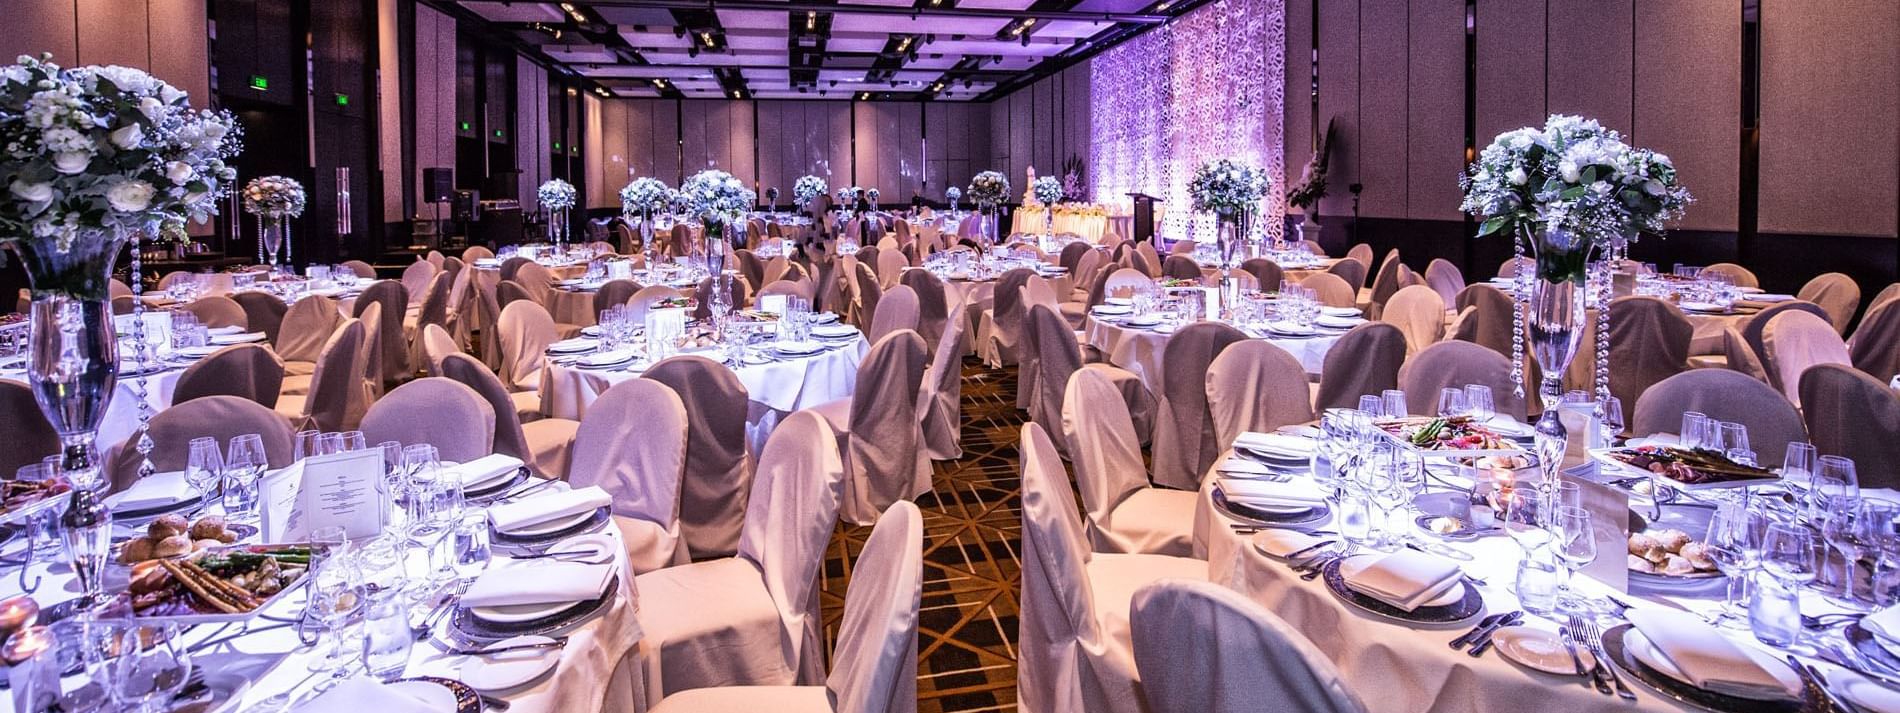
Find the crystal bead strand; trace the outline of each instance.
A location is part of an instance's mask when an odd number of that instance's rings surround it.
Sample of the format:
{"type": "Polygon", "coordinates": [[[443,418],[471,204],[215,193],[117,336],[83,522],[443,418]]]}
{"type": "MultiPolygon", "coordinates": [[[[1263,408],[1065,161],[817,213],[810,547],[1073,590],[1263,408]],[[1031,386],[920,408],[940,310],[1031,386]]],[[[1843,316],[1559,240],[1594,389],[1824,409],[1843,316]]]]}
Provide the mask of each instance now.
{"type": "Polygon", "coordinates": [[[258,228],[257,233],[257,260],[259,265],[268,265],[264,244],[264,217],[260,214],[256,214],[256,220],[258,228]]]}
{"type": "Polygon", "coordinates": [[[1595,415],[1599,422],[1603,421],[1609,396],[1609,338],[1608,334],[1613,287],[1612,267],[1615,263],[1607,260],[1598,264],[1593,271],[1592,280],[1595,284],[1597,312],[1595,342],[1596,346],[1595,367],[1595,389],[1597,400],[1595,415]]]}
{"type": "Polygon", "coordinates": [[[1524,340],[1525,320],[1529,287],[1523,264],[1524,254],[1524,236],[1520,232],[1519,239],[1513,241],[1514,255],[1513,265],[1517,269],[1513,276],[1512,294],[1513,304],[1512,349],[1512,377],[1515,397],[1521,401],[1525,397],[1524,380],[1524,340]]]}
{"type": "MultiPolygon", "coordinates": [[[[145,339],[142,266],[142,246],[144,231],[134,231],[129,274],[133,296],[132,316],[133,320],[134,360],[139,372],[143,373],[149,366],[148,344],[145,339]]],[[[156,473],[156,468],[150,456],[156,445],[149,433],[149,422],[153,414],[148,398],[146,380],[142,378],[131,379],[131,386],[137,401],[137,415],[139,420],[138,437],[134,445],[141,458],[137,473],[141,479],[156,473]]]]}

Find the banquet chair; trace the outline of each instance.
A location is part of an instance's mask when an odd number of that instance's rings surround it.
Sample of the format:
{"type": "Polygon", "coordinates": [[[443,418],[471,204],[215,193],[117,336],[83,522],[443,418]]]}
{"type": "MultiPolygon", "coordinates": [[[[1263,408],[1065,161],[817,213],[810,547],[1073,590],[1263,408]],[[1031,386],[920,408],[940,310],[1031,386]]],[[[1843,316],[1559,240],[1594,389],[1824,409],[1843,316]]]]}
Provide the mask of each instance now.
{"type": "Polygon", "coordinates": [[[878,304],[885,289],[881,284],[873,268],[864,262],[857,262],[852,268],[852,279],[849,284],[851,305],[847,318],[861,329],[867,329],[874,323],[878,304]]]}
{"type": "Polygon", "coordinates": [[[273,342],[277,354],[284,361],[286,375],[309,375],[314,373],[316,363],[324,346],[335,331],[345,320],[335,300],[327,297],[312,295],[297,300],[286,313],[277,338],[273,342]]]}
{"type": "Polygon", "coordinates": [[[525,299],[510,304],[502,310],[498,325],[502,356],[502,367],[499,373],[502,383],[512,391],[535,391],[539,389],[541,372],[545,365],[545,350],[557,339],[553,320],[539,304],[525,299]]]}
{"type": "Polygon", "coordinates": [[[1277,291],[1285,278],[1285,272],[1278,264],[1269,258],[1261,257],[1246,259],[1240,266],[1240,269],[1252,275],[1259,285],[1259,289],[1270,291],[1277,291]]]}
{"type": "MultiPolygon", "coordinates": [[[[931,490],[931,466],[923,447],[922,408],[919,397],[928,356],[921,337],[910,329],[899,329],[876,340],[859,366],[853,395],[810,408],[825,419],[838,440],[846,473],[840,516],[848,524],[870,524],[890,503],[916,497],[931,490]]],[[[893,311],[887,298],[883,312],[893,311]]]]}
{"type": "Polygon", "coordinates": [[[1328,254],[1323,246],[1317,240],[1309,239],[1304,240],[1300,240],[1298,244],[1311,254],[1320,257],[1327,257],[1328,254]]]}
{"type": "Polygon", "coordinates": [[[1153,286],[1153,279],[1146,273],[1140,270],[1131,268],[1122,268],[1112,272],[1104,285],[1104,297],[1127,298],[1131,297],[1136,290],[1153,286]]]}
{"type": "Polygon", "coordinates": [[[1679,434],[1682,414],[1689,411],[1702,413],[1714,420],[1741,423],[1747,427],[1751,445],[1762,467],[1776,467],[1782,463],[1787,443],[1809,440],[1801,415],[1785,397],[1764,382],[1736,371],[1724,369],[1697,369],[1683,372],[1667,378],[1648,388],[1636,400],[1624,402],[1629,418],[1628,432],[1636,436],[1651,436],[1657,434],[1679,434]]]}
{"type": "Polygon", "coordinates": [[[1093,251],[1092,246],[1086,242],[1076,241],[1063,246],[1058,254],[1057,265],[1069,271],[1073,275],[1078,268],[1083,255],[1093,251]]]}
{"type": "Polygon", "coordinates": [[[229,297],[220,295],[211,295],[198,298],[183,306],[184,310],[194,315],[200,324],[210,328],[236,327],[248,330],[248,318],[242,306],[229,297]]]}
{"type": "Polygon", "coordinates": [[[0,379],[0,431],[7,434],[8,447],[0,449],[0,475],[9,478],[23,466],[39,463],[45,457],[61,453],[63,449],[59,435],[40,409],[32,389],[23,382],[11,379],[0,379]]]}
{"type": "Polygon", "coordinates": [[[1838,334],[1844,334],[1853,318],[1859,305],[1860,291],[1857,283],[1850,277],[1842,273],[1834,272],[1820,275],[1807,282],[1796,295],[1798,299],[1818,304],[1827,314],[1830,322],[1838,334]]]}
{"type": "MultiPolygon", "coordinates": [[[[1027,309],[1021,291],[1035,271],[1026,268],[1014,268],[1003,273],[996,280],[991,307],[978,316],[978,351],[985,364],[995,368],[1018,363],[1020,345],[1023,337],[1023,317],[1027,309]]],[[[1062,307],[1067,320],[1070,305],[1065,303],[1062,307]]]]}
{"type": "Polygon", "coordinates": [[[1876,305],[1866,313],[1848,343],[1851,360],[1854,366],[1864,372],[1879,378],[1889,378],[1900,373],[1900,303],[1876,305]]]}
{"type": "Polygon", "coordinates": [[[1425,276],[1425,283],[1437,292],[1446,305],[1452,305],[1456,303],[1458,295],[1466,286],[1462,273],[1456,265],[1442,258],[1435,258],[1428,264],[1425,276]]]}
{"type": "Polygon", "coordinates": [[[1347,685],[1336,665],[1298,629],[1238,591],[1203,580],[1169,580],[1150,583],[1134,593],[1129,611],[1134,660],[1148,713],[1249,713],[1262,710],[1266,701],[1272,709],[1319,713],[1362,713],[1368,709],[1347,685]]]}
{"type": "Polygon", "coordinates": [[[441,376],[442,360],[449,354],[462,353],[460,348],[448,331],[441,326],[432,324],[423,326],[420,334],[424,371],[429,376],[441,376]]]}
{"type": "Polygon", "coordinates": [[[377,383],[399,381],[410,373],[408,362],[408,343],[404,337],[403,326],[409,302],[406,291],[401,282],[390,280],[381,280],[368,285],[354,303],[352,316],[360,318],[370,304],[382,305],[380,328],[373,334],[365,334],[366,341],[371,344],[371,352],[374,359],[372,373],[377,374],[377,383]]]}
{"type": "Polygon", "coordinates": [[[504,281],[515,281],[521,269],[526,265],[533,264],[533,261],[525,257],[515,256],[503,260],[498,267],[498,279],[504,281]]]}
{"type": "Polygon", "coordinates": [[[900,251],[881,251],[876,255],[875,272],[882,287],[888,288],[899,283],[909,263],[905,256],[900,251]]]}
{"type": "MultiPolygon", "coordinates": [[[[599,240],[595,240],[587,243],[586,247],[591,250],[600,255],[613,255],[618,253],[619,248],[611,241],[599,240]]],[[[617,231],[610,230],[608,234],[618,238],[617,231]]]]}
{"type": "Polygon", "coordinates": [[[694,241],[693,232],[689,224],[682,222],[673,225],[663,245],[663,252],[666,256],[674,257],[690,255],[694,241]]]}
{"type": "Polygon", "coordinates": [[[466,263],[473,263],[478,260],[491,259],[495,257],[494,253],[488,247],[478,245],[466,248],[461,255],[461,259],[466,263]]]}
{"type": "Polygon", "coordinates": [[[779,296],[796,297],[809,301],[811,297],[811,287],[806,281],[781,279],[768,284],[755,295],[754,300],[755,305],[763,298],[769,296],[779,296]]]}
{"type": "Polygon", "coordinates": [[[948,313],[948,298],[946,285],[936,274],[928,270],[907,270],[900,277],[900,284],[911,287],[917,294],[919,310],[919,334],[924,338],[927,348],[933,349],[942,338],[946,325],[948,313]]]}
{"type": "Polygon", "coordinates": [[[1458,310],[1474,309],[1472,318],[1476,322],[1472,326],[1475,336],[1471,341],[1507,355],[1511,354],[1515,304],[1511,297],[1502,290],[1491,284],[1482,282],[1469,285],[1459,291],[1451,305],[1458,310]]]}
{"type": "Polygon", "coordinates": [[[1724,368],[1744,374],[1765,384],[1770,383],[1770,378],[1755,349],[1748,344],[1745,337],[1734,326],[1724,327],[1723,333],[1722,352],[1718,361],[1714,356],[1691,356],[1690,365],[1697,368],[1710,367],[1724,368]]]}
{"type": "Polygon", "coordinates": [[[754,250],[747,249],[734,251],[739,272],[755,290],[765,284],[765,262],[760,259],[754,250]]]}
{"type": "Polygon", "coordinates": [[[1201,268],[1190,255],[1174,254],[1167,257],[1163,263],[1161,273],[1163,277],[1174,279],[1200,281],[1201,277],[1201,268]]]}
{"type": "Polygon", "coordinates": [[[427,365],[422,339],[423,328],[427,326],[446,327],[449,319],[449,299],[450,277],[446,272],[437,272],[429,281],[422,301],[406,320],[403,329],[408,348],[407,361],[411,373],[425,369],[427,365]]]}
{"type": "Polygon", "coordinates": [[[222,348],[187,367],[178,377],[173,388],[172,403],[179,403],[204,396],[219,395],[237,396],[254,401],[266,408],[274,408],[280,396],[285,376],[282,360],[266,346],[259,344],[238,344],[222,348]]]}
{"type": "Polygon", "coordinates": [[[1535,260],[1529,257],[1511,257],[1501,264],[1496,274],[1498,277],[1513,278],[1521,271],[1535,268],[1535,260]]]}
{"type": "Polygon", "coordinates": [[[375,279],[377,275],[373,266],[366,262],[361,260],[348,260],[340,264],[348,270],[355,276],[360,279],[375,279]]]}
{"type": "Polygon", "coordinates": [[[649,285],[634,293],[626,302],[629,308],[628,313],[634,324],[639,325],[644,324],[646,314],[655,309],[655,305],[663,301],[680,299],[684,296],[675,288],[665,285],[649,285]]]}
{"type": "Polygon", "coordinates": [[[961,360],[964,351],[960,346],[969,323],[966,314],[967,304],[960,302],[951,308],[944,338],[933,351],[919,396],[919,406],[924,450],[927,457],[933,460],[954,460],[962,457],[960,404],[962,379],[961,360]]]}
{"type": "MultiPolygon", "coordinates": [[[[700,280],[696,288],[696,298],[692,318],[704,321],[711,319],[713,304],[711,298],[714,294],[713,277],[709,275],[700,280]]],[[[730,276],[727,282],[727,293],[728,299],[726,306],[730,312],[742,309],[748,302],[748,292],[746,282],[738,276],[730,276]]]]}
{"type": "MultiPolygon", "coordinates": [[[[1346,253],[1345,258],[1355,260],[1368,267],[1373,261],[1375,257],[1375,252],[1369,244],[1365,243],[1355,243],[1346,253]]],[[[1359,287],[1363,287],[1363,285],[1356,285],[1355,290],[1359,287]]]]}
{"type": "Polygon", "coordinates": [[[1169,255],[1192,255],[1198,248],[1198,244],[1191,240],[1179,240],[1172,243],[1169,247],[1169,255]]]}
{"type": "Polygon", "coordinates": [[[1443,339],[1446,322],[1446,305],[1432,288],[1422,285],[1413,285],[1398,290],[1390,299],[1381,313],[1380,320],[1397,326],[1405,336],[1408,355],[1414,354],[1443,339]]]}
{"type": "MultiPolygon", "coordinates": [[[[1315,293],[1317,301],[1324,306],[1331,307],[1348,308],[1356,306],[1356,296],[1354,288],[1349,285],[1347,279],[1329,272],[1312,273],[1301,279],[1299,285],[1315,293]]],[[[1341,263],[1351,262],[1347,260],[1341,263]]]]}
{"type": "Polygon", "coordinates": [[[1086,300],[1089,293],[1089,286],[1093,284],[1104,271],[1103,268],[1107,261],[1106,252],[1092,249],[1087,251],[1079,258],[1075,267],[1070,270],[1071,281],[1076,291],[1072,295],[1065,297],[1065,300],[1086,300]]]}
{"type": "Polygon", "coordinates": [[[470,294],[467,300],[465,318],[456,320],[456,335],[458,342],[473,346],[481,359],[493,369],[499,369],[501,349],[498,330],[499,316],[502,308],[498,300],[498,283],[491,283],[484,278],[478,279],[472,278],[470,294]]]}
{"type": "Polygon", "coordinates": [[[496,284],[495,293],[498,308],[504,309],[516,301],[536,301],[526,288],[512,280],[501,280],[496,284]]]}
{"type": "Polygon", "coordinates": [[[381,378],[381,363],[377,356],[377,343],[371,340],[371,336],[379,333],[382,322],[383,309],[381,305],[372,304],[364,308],[359,319],[363,327],[364,338],[359,347],[357,359],[364,407],[382,394],[385,384],[381,378]]]}
{"type": "Polygon", "coordinates": [[[746,418],[749,407],[749,394],[732,369],[699,355],[669,357],[648,369],[641,377],[670,387],[680,399],[688,416],[684,473],[680,487],[680,535],[692,560],[733,556],[737,551],[744,518],[744,495],[750,486],[752,465],[746,446],[746,418]]]}
{"type": "Polygon", "coordinates": [[[1802,406],[1799,387],[1802,373],[1815,365],[1824,364],[1851,365],[1851,358],[1845,344],[1827,321],[1801,311],[1788,311],[1777,315],[1769,321],[1762,333],[1763,342],[1766,348],[1763,361],[1765,369],[1779,384],[1781,390],[1798,409],[1802,406]]]}
{"type": "Polygon", "coordinates": [[[1085,513],[1085,532],[1092,549],[1098,552],[1125,552],[1191,556],[1196,491],[1151,487],[1132,419],[1114,384],[1098,370],[1078,369],[1068,381],[1063,408],[1063,429],[1085,513]]]}
{"type": "Polygon", "coordinates": [[[419,259],[404,268],[400,280],[411,305],[418,304],[424,297],[433,279],[440,271],[437,265],[432,262],[419,259]]]}
{"type": "Polygon", "coordinates": [[[636,575],[689,561],[688,549],[681,536],[680,495],[687,455],[688,415],[678,395],[664,384],[648,379],[630,379],[612,385],[591,404],[581,420],[570,451],[567,480],[576,488],[600,487],[612,497],[610,509],[626,549],[628,565],[636,575]]]}
{"type": "Polygon", "coordinates": [[[1399,256],[1399,252],[1396,248],[1389,251],[1384,258],[1372,280],[1367,301],[1361,305],[1369,318],[1377,318],[1385,305],[1402,286],[1400,280],[1405,267],[1399,256]]]}
{"type": "Polygon", "coordinates": [[[1752,271],[1738,264],[1725,262],[1714,264],[1701,268],[1699,275],[1724,277],[1729,279],[1735,287],[1756,288],[1760,287],[1759,279],[1752,271]]]}
{"type": "MultiPolygon", "coordinates": [[[[1085,364],[1075,333],[1049,305],[1037,304],[1029,307],[1025,328],[1034,334],[1032,345],[1034,374],[1029,408],[1031,419],[1056,433],[1062,432],[1061,421],[1067,385],[1074,372],[1083,369],[1103,371],[1120,393],[1131,415],[1138,439],[1152,435],[1156,410],[1154,398],[1136,375],[1124,369],[1106,364],[1085,364]]],[[[1066,438],[1056,442],[1066,453],[1066,438]]]]}
{"type": "Polygon", "coordinates": [[[303,393],[284,393],[279,396],[275,410],[290,421],[296,431],[310,427],[325,431],[351,430],[359,423],[366,409],[369,395],[364,376],[369,367],[365,321],[352,318],[346,320],[330,335],[309,378],[307,391],[303,393]]]}
{"type": "Polygon", "coordinates": [[[246,316],[247,328],[251,331],[264,333],[267,342],[275,343],[278,339],[283,321],[290,307],[282,299],[268,292],[246,290],[233,293],[230,297],[241,306],[246,316]]]}
{"type": "Polygon", "coordinates": [[[1017,685],[1020,710],[1037,713],[1142,713],[1138,676],[1133,667],[1128,614],[1133,592],[1152,581],[1173,577],[1207,579],[1209,565],[1203,560],[1154,554],[1094,553],[1088,545],[1071,487],[1053,443],[1041,425],[1029,422],[1022,427],[1022,529],[1021,548],[1022,570],[1017,643],[1017,685]]]}
{"type": "Polygon", "coordinates": [[[1628,296],[1610,302],[1609,359],[1609,389],[1625,406],[1635,404],[1640,396],[1652,386],[1686,369],[1694,328],[1677,306],[1659,298],[1646,296],[1628,296]]]}
{"type": "Polygon", "coordinates": [[[906,285],[899,285],[877,297],[875,317],[865,330],[866,340],[875,345],[887,335],[900,330],[919,330],[921,320],[917,294],[912,288],[906,285]]]}
{"type": "Polygon", "coordinates": [[[1900,396],[1884,382],[1845,365],[1822,364],[1805,371],[1800,379],[1801,407],[1810,438],[1820,454],[1842,456],[1855,461],[1859,487],[1864,490],[1900,488],[1900,396]]]}
{"type": "Polygon", "coordinates": [[[566,479],[570,448],[579,427],[578,420],[540,417],[538,392],[509,392],[486,365],[466,354],[454,353],[442,357],[442,376],[469,387],[482,397],[494,414],[493,445],[495,452],[522,459],[536,475],[553,479],[566,479]],[[520,414],[523,407],[533,407],[534,420],[524,421],[520,414]]]}
{"type": "Polygon", "coordinates": [[[1768,324],[1777,316],[1788,311],[1804,311],[1831,323],[1828,312],[1814,303],[1800,300],[1778,302],[1762,309],[1742,322],[1740,335],[1753,351],[1756,361],[1762,363],[1765,376],[1770,385],[1783,388],[1778,375],[1767,371],[1767,347],[1764,340],[1764,333],[1768,324]]]}
{"type": "Polygon", "coordinates": [[[461,463],[472,461],[493,453],[496,414],[492,406],[473,389],[452,379],[440,377],[426,377],[408,382],[391,390],[370,406],[362,420],[361,429],[370,444],[393,441],[406,445],[427,444],[435,446],[441,459],[461,463]]]}
{"type": "Polygon", "coordinates": [[[1368,270],[1369,261],[1362,261],[1356,258],[1350,257],[1338,261],[1327,268],[1325,272],[1336,276],[1345,282],[1353,295],[1353,303],[1357,304],[1359,291],[1364,287],[1368,270]]]}
{"type": "Polygon", "coordinates": [[[1132,253],[1139,261],[1136,266],[1152,278],[1161,276],[1161,270],[1163,262],[1157,251],[1157,247],[1153,241],[1137,243],[1132,253]]]}
{"type": "Polygon", "coordinates": [[[1868,313],[1892,300],[1900,299],[1900,282],[1896,282],[1885,287],[1872,298],[1868,303],[1867,309],[1868,313]]]}
{"type": "Polygon", "coordinates": [[[1197,486],[1201,475],[1219,453],[1209,409],[1206,387],[1210,364],[1231,345],[1249,340],[1247,335],[1224,322],[1202,321],[1180,327],[1164,345],[1161,362],[1164,366],[1152,437],[1154,481],[1157,485],[1191,491],[1197,486]]]}
{"type": "Polygon", "coordinates": [[[1189,488],[1198,488],[1202,477],[1222,453],[1244,432],[1271,432],[1283,426],[1305,423],[1315,418],[1304,370],[1291,353],[1267,341],[1249,340],[1231,346],[1212,361],[1207,370],[1203,385],[1209,419],[1209,438],[1214,450],[1194,473],[1189,488]]]}
{"type": "Polygon", "coordinates": [[[639,592],[638,622],[644,635],[639,644],[644,687],[650,702],[683,690],[718,686],[814,684],[822,679],[824,652],[817,588],[821,569],[838,514],[844,472],[833,434],[823,417],[808,410],[790,414],[771,434],[760,455],[747,502],[737,556],[679,565],[637,575],[635,590],[639,592]]]}
{"type": "Polygon", "coordinates": [[[629,279],[611,279],[601,285],[595,292],[592,299],[592,308],[595,316],[613,307],[625,305],[641,289],[641,285],[629,279]]]}
{"type": "Polygon", "coordinates": [[[519,266],[512,280],[522,286],[533,299],[545,307],[549,305],[550,294],[555,280],[553,272],[545,266],[537,262],[529,262],[519,266]]]}
{"type": "Polygon", "coordinates": [[[1356,408],[1359,397],[1368,394],[1378,394],[1385,390],[1398,388],[1398,375],[1406,358],[1406,340],[1398,328],[1383,322],[1372,321],[1359,324],[1342,335],[1324,357],[1318,383],[1313,395],[1313,407],[1316,412],[1335,407],[1356,408]]]}
{"type": "Polygon", "coordinates": [[[1525,407],[1521,398],[1515,395],[1510,359],[1487,348],[1467,342],[1449,341],[1432,345],[1409,359],[1399,371],[1398,386],[1405,394],[1408,412],[1414,415],[1434,415],[1441,390],[1448,387],[1459,388],[1474,384],[1485,385],[1492,390],[1496,415],[1522,421],[1525,416],[1525,407]]]}
{"type": "Polygon", "coordinates": [[[793,264],[786,256],[780,255],[765,263],[762,278],[762,284],[770,284],[784,277],[793,264]]]}
{"type": "MultiPolygon", "coordinates": [[[[158,472],[183,471],[188,464],[190,443],[192,438],[207,437],[216,439],[222,452],[236,436],[258,433],[263,444],[267,464],[271,468],[290,466],[292,454],[292,429],[281,415],[251,400],[235,396],[214,395],[175,403],[154,415],[147,425],[154,446],[149,455],[158,472]]],[[[124,490],[139,479],[138,471],[144,456],[134,447],[138,439],[129,439],[111,449],[105,459],[104,469],[113,490],[124,490]]]]}

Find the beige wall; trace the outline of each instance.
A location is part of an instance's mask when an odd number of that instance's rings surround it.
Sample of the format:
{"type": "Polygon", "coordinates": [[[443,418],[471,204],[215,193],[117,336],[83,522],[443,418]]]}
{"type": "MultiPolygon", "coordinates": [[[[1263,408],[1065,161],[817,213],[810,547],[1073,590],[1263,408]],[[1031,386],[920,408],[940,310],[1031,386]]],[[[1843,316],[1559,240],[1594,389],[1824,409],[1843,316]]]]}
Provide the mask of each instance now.
{"type": "Polygon", "coordinates": [[[141,68],[189,93],[194,106],[209,107],[209,72],[206,5],[204,0],[5,0],[0,7],[0,63],[11,64],[16,56],[53,52],[55,62],[63,66],[114,64],[141,68]]]}

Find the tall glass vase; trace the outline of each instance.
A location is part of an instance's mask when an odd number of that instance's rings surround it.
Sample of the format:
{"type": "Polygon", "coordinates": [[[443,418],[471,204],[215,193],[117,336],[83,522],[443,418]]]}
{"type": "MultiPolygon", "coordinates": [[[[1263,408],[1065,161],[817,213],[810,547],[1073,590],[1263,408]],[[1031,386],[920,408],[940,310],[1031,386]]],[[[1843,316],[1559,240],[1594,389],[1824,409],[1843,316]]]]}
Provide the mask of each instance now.
{"type": "MultiPolygon", "coordinates": [[[[1251,221],[1251,213],[1244,210],[1216,211],[1216,237],[1219,266],[1220,309],[1231,313],[1239,303],[1241,288],[1239,283],[1232,274],[1240,262],[1240,253],[1245,244],[1251,221]]],[[[1220,315],[1208,315],[1209,320],[1220,315]]]]}
{"type": "Polygon", "coordinates": [[[708,304],[708,313],[716,332],[723,332],[724,319],[733,306],[730,299],[731,287],[726,274],[726,254],[731,236],[742,229],[739,222],[729,223],[721,219],[711,219],[704,222],[705,265],[709,276],[710,294],[699,297],[708,304]]]}
{"type": "Polygon", "coordinates": [[[987,252],[997,241],[998,222],[1000,213],[996,206],[980,206],[979,211],[980,216],[979,231],[979,252],[987,252]]]}
{"type": "Polygon", "coordinates": [[[267,265],[274,267],[278,264],[278,257],[288,238],[286,222],[283,216],[267,215],[258,215],[260,244],[266,253],[267,265]]]}
{"type": "Polygon", "coordinates": [[[1044,220],[1043,243],[1042,248],[1046,253],[1055,250],[1055,233],[1054,226],[1055,218],[1053,205],[1048,205],[1044,207],[1044,220]]]}
{"type": "Polygon", "coordinates": [[[569,209],[550,210],[549,221],[549,240],[554,246],[557,253],[561,252],[569,237],[569,209]]]}
{"type": "Polygon", "coordinates": [[[656,243],[653,224],[654,219],[652,208],[647,208],[642,210],[641,225],[641,239],[643,259],[648,270],[655,269],[660,259],[660,252],[656,243]]]}
{"type": "Polygon", "coordinates": [[[1585,236],[1554,228],[1520,229],[1519,238],[1525,242],[1536,263],[1528,293],[1528,307],[1525,319],[1526,339],[1542,373],[1538,396],[1544,410],[1536,425],[1536,441],[1545,488],[1554,488],[1566,448],[1567,434],[1559,416],[1558,407],[1563,395],[1563,377],[1581,345],[1587,323],[1588,266],[1594,246],[1585,236]]]}

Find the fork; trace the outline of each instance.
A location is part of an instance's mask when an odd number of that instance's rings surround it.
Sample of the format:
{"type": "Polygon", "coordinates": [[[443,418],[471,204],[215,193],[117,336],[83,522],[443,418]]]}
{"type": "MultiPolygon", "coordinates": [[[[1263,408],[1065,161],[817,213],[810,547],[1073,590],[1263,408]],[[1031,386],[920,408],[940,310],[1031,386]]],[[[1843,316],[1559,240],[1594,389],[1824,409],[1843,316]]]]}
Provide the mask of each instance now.
{"type": "MultiPolygon", "coordinates": [[[[1603,669],[1604,663],[1601,657],[1596,656],[1594,649],[1590,649],[1584,633],[1582,619],[1576,615],[1569,615],[1568,620],[1568,626],[1564,627],[1563,631],[1568,637],[1567,643],[1572,647],[1582,647],[1591,650],[1593,657],[1593,664],[1588,671],[1588,681],[1593,684],[1598,691],[1604,695],[1613,695],[1613,690],[1605,678],[1603,669]]],[[[1579,670],[1583,669],[1579,658],[1579,670]]]]}
{"type": "MultiPolygon", "coordinates": [[[[1608,657],[1601,641],[1601,633],[1595,621],[1582,621],[1584,639],[1597,659],[1597,665],[1609,678],[1614,684],[1618,697],[1628,700],[1635,700],[1636,696],[1612,666],[1606,662],[1608,657]]],[[[1573,625],[1582,618],[1573,615],[1572,619],[1573,625]]]]}

